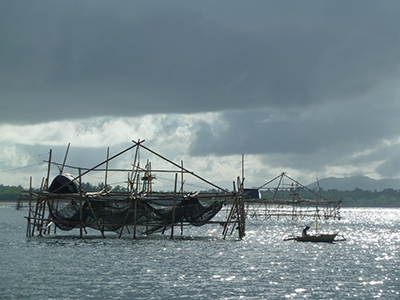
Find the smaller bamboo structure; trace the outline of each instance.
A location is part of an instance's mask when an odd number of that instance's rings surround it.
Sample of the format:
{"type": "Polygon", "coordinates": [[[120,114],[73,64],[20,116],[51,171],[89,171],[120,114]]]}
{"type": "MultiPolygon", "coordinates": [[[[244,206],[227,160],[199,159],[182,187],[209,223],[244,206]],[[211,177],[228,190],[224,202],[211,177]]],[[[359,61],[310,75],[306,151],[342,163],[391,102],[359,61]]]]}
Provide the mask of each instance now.
{"type": "Polygon", "coordinates": [[[341,220],[340,209],[341,200],[337,201],[324,198],[318,193],[308,188],[290,177],[283,172],[278,176],[269,181],[260,187],[255,189],[260,196],[256,197],[246,196],[246,191],[244,191],[246,204],[246,214],[247,218],[265,219],[280,218],[289,218],[293,220],[304,219],[312,219],[316,220],[323,219],[341,220]],[[302,198],[302,192],[314,196],[313,199],[302,198]],[[271,197],[265,198],[261,195],[270,193],[271,197]],[[268,189],[268,193],[263,191],[268,189]],[[278,185],[273,186],[274,182],[278,185]]]}
{"type": "Polygon", "coordinates": [[[148,235],[152,233],[170,231],[170,237],[174,238],[174,228],[179,227],[182,235],[184,226],[200,226],[208,224],[218,224],[223,226],[223,238],[237,230],[239,240],[245,236],[245,213],[243,197],[243,181],[239,177],[233,184],[233,191],[229,192],[183,167],[183,160],[179,165],[143,145],[144,140],[133,141],[132,146],[110,157],[108,148],[106,160],[91,168],[84,168],[66,165],[69,144],[62,164],[52,162],[52,149],[49,153],[47,176],[42,181],[40,189],[36,192],[32,187],[32,178],[30,179],[29,200],[29,206],[26,235],[30,237],[37,235],[42,236],[58,229],[65,230],[79,229],[79,235],[82,239],[88,228],[98,230],[102,237],[106,237],[106,232],[116,232],[120,238],[125,233],[129,234],[135,239],[138,234],[148,235]],[[104,187],[102,191],[92,192],[84,191],[82,187],[82,180],[86,175],[95,172],[104,172],[104,187]],[[173,190],[168,192],[153,191],[153,183],[157,178],[156,174],[165,174],[174,173],[173,190]],[[126,172],[126,190],[117,192],[108,188],[108,176],[110,172],[126,172]],[[131,169],[109,169],[109,163],[123,154],[136,149],[131,169]],[[142,168],[139,157],[139,148],[144,150],[173,168],[153,170],[151,161],[147,160],[142,168]],[[185,180],[188,176],[208,185],[213,191],[193,192],[185,192],[185,180]],[[58,167],[59,173],[50,184],[50,173],[52,164],[58,167]],[[226,211],[227,219],[214,220],[221,214],[222,210],[226,211]],[[75,171],[77,175],[64,174],[64,167],[75,171]]]}

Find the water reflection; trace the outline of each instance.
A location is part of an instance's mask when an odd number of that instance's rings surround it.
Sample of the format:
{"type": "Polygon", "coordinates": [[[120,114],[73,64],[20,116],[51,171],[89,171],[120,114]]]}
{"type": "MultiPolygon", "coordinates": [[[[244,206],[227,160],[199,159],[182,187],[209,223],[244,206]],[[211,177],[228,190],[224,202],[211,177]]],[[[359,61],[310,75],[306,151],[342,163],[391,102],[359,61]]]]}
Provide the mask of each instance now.
{"type": "Polygon", "coordinates": [[[3,281],[0,285],[0,295],[1,299],[14,298],[68,298],[165,299],[175,298],[188,299],[262,299],[302,298],[321,299],[326,298],[339,299],[357,297],[368,299],[375,297],[386,299],[399,299],[399,278],[400,218],[399,209],[342,209],[343,220],[337,221],[320,220],[322,228],[327,231],[338,231],[344,234],[346,241],[331,244],[309,243],[300,243],[292,241],[283,241],[283,237],[293,234],[300,234],[303,224],[309,220],[249,220],[246,225],[246,236],[243,241],[238,241],[233,237],[223,241],[218,226],[186,228],[184,234],[172,240],[167,236],[157,235],[135,239],[128,236],[121,239],[111,236],[104,240],[98,235],[85,236],[84,240],[77,238],[79,233],[58,234],[45,237],[25,238],[26,223],[18,211],[0,209],[0,225],[8,230],[0,231],[0,249],[2,256],[3,281]],[[9,214],[16,216],[21,219],[12,218],[9,214]]]}

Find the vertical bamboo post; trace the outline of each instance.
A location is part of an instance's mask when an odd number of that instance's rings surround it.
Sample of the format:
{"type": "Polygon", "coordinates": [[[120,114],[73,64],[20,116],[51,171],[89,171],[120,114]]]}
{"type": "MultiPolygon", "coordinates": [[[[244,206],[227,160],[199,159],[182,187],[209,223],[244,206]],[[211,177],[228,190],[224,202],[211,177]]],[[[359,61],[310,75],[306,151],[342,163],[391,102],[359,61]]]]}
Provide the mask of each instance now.
{"type": "Polygon", "coordinates": [[[83,238],[83,218],[82,195],[82,189],[81,172],[81,168],[79,168],[79,189],[80,193],[79,202],[79,214],[80,232],[80,238],[83,238]]]}
{"type": "Polygon", "coordinates": [[[150,163],[148,158],[147,160],[145,170],[144,178],[143,183],[144,187],[144,191],[149,193],[150,191],[150,182],[149,180],[151,176],[150,167],[150,163]]]}
{"type": "MultiPolygon", "coordinates": [[[[235,208],[236,210],[237,202],[237,197],[236,192],[235,183],[233,180],[233,203],[226,222],[224,228],[222,235],[223,233],[223,239],[225,239],[229,229],[229,225],[231,224],[231,220],[233,219],[235,208]]],[[[233,226],[235,226],[235,222],[234,221],[233,226]]]]}
{"type": "Polygon", "coordinates": [[[46,182],[45,183],[45,178],[42,178],[41,184],[40,191],[41,192],[44,190],[46,182]]]}
{"type": "Polygon", "coordinates": [[[37,197],[39,198],[36,200],[35,210],[33,214],[33,223],[31,236],[34,236],[35,231],[35,227],[37,222],[38,209],[40,200],[39,199],[41,198],[37,197]]]}
{"type": "Polygon", "coordinates": [[[140,163],[139,150],[140,143],[138,147],[137,147],[135,152],[134,163],[132,164],[133,168],[131,176],[131,182],[130,187],[131,185],[130,208],[131,206],[132,197],[134,200],[134,222],[133,235],[133,239],[136,239],[136,235],[137,217],[137,195],[139,191],[139,167],[140,163]],[[135,186],[135,181],[136,183],[136,189],[135,186]]]}
{"type": "Polygon", "coordinates": [[[136,165],[138,164],[139,167],[139,162],[137,163],[138,158],[138,155],[139,147],[137,147],[135,152],[134,161],[132,165],[132,168],[131,177],[129,180],[129,173],[128,176],[128,183],[130,186],[132,191],[134,189],[135,179],[137,177],[135,177],[138,171],[138,168],[137,170],[136,165]]]}
{"type": "Polygon", "coordinates": [[[146,162],[144,176],[142,177],[143,185],[143,190],[148,193],[150,190],[150,184],[149,180],[150,174],[149,167],[150,169],[149,160],[148,158],[146,162]]]}
{"type": "MultiPolygon", "coordinates": [[[[237,222],[237,227],[239,230],[240,224],[240,215],[238,207],[239,207],[239,200],[238,195],[236,189],[235,182],[233,182],[233,189],[235,197],[235,201],[233,202],[235,203],[234,207],[231,208],[236,211],[236,222],[234,223],[230,234],[232,235],[233,232],[235,228],[237,222]]],[[[240,238],[240,234],[239,232],[239,236],[240,238]]],[[[238,188],[239,190],[239,187],[238,188]]]]}
{"type": "Polygon", "coordinates": [[[128,172],[127,177],[127,187],[126,187],[128,192],[130,192],[130,184],[131,186],[130,181],[130,176],[128,172]]]}
{"type": "MultiPolygon", "coordinates": [[[[181,160],[181,168],[182,166],[181,173],[181,191],[182,197],[183,199],[184,189],[184,177],[183,166],[184,166],[183,164],[183,160],[181,160]]],[[[181,219],[181,235],[183,235],[183,222],[181,219]]]]}
{"type": "Polygon", "coordinates": [[[70,142],[67,147],[66,153],[64,159],[63,164],[61,168],[59,168],[60,174],[64,173],[63,172],[66,161],[70,146],[70,142]]]}
{"type": "MultiPolygon", "coordinates": [[[[48,229],[45,229],[43,230],[45,214],[45,210],[47,201],[45,201],[44,201],[42,205],[42,209],[40,225],[39,232],[40,232],[40,236],[42,236],[42,231],[45,235],[47,230],[48,229]]],[[[41,186],[40,188],[40,192],[42,192],[44,187],[44,178],[42,178],[41,186]]],[[[47,200],[47,198],[45,199],[47,200]]]]}
{"type": "MultiPolygon", "coordinates": [[[[40,231],[40,236],[42,236],[44,222],[45,214],[46,204],[47,200],[45,200],[44,202],[43,200],[42,206],[41,219],[40,224],[40,228],[39,233],[40,231]]],[[[46,232],[46,230],[44,230],[44,235],[46,232]]]]}
{"type": "Polygon", "coordinates": [[[52,149],[50,149],[49,154],[49,160],[48,165],[47,176],[45,184],[45,190],[48,191],[49,180],[50,174],[51,161],[52,157],[52,149]]]}
{"type": "Polygon", "coordinates": [[[172,212],[171,229],[171,233],[170,238],[173,239],[173,235],[174,227],[175,218],[176,200],[177,182],[178,175],[179,174],[175,173],[175,179],[174,194],[173,205],[172,212]]]}
{"type": "MultiPolygon", "coordinates": [[[[237,199],[236,192],[235,183],[233,180],[233,196],[234,194],[233,200],[234,198],[233,203],[230,212],[227,219],[226,224],[223,231],[223,239],[225,239],[229,229],[229,225],[231,224],[231,220],[233,219],[235,208],[236,210],[237,203],[237,199]]],[[[233,226],[235,226],[235,223],[233,223],[233,226]]]]}
{"type": "Polygon", "coordinates": [[[105,190],[107,193],[107,184],[108,170],[109,154],[109,147],[107,147],[107,156],[106,163],[105,178],[105,190]]]}
{"type": "Polygon", "coordinates": [[[82,217],[82,198],[80,195],[79,202],[79,216],[80,232],[80,238],[83,238],[83,232],[82,217]]]}
{"type": "Polygon", "coordinates": [[[139,181],[140,174],[139,167],[140,165],[138,160],[137,166],[137,170],[135,174],[136,178],[136,193],[139,193],[140,187],[140,179],[139,181]]]}
{"type": "Polygon", "coordinates": [[[243,182],[245,177],[244,176],[244,154],[242,154],[242,178],[243,182]]]}
{"type": "Polygon", "coordinates": [[[183,160],[181,160],[181,191],[183,196],[184,190],[184,179],[183,164],[183,160]]]}
{"type": "MultiPolygon", "coordinates": [[[[37,215],[38,217],[39,204],[42,198],[41,196],[37,198],[35,207],[35,211],[33,217],[33,223],[31,236],[34,236],[35,228],[36,222],[37,224],[37,218],[38,220],[37,215]]],[[[30,188],[32,194],[32,185],[30,188]]]]}
{"type": "Polygon", "coordinates": [[[30,177],[30,181],[29,198],[29,205],[28,220],[26,236],[30,237],[31,235],[31,219],[32,201],[32,177],[30,177]]]}
{"type": "MultiPolygon", "coordinates": [[[[58,209],[59,201],[60,200],[55,200],[57,201],[56,204],[56,209],[58,209]]],[[[57,228],[57,226],[54,226],[54,234],[56,234],[57,228]]],[[[52,206],[54,203],[54,199],[52,199],[52,206]]]]}
{"type": "Polygon", "coordinates": [[[134,224],[133,235],[133,239],[136,239],[136,234],[137,218],[137,194],[138,193],[134,192],[134,224]]]}
{"type": "Polygon", "coordinates": [[[243,194],[244,182],[244,177],[242,177],[242,181],[240,183],[240,179],[238,176],[239,199],[239,206],[238,208],[239,212],[238,216],[239,228],[239,239],[242,239],[245,235],[245,221],[246,215],[245,211],[243,194]]]}

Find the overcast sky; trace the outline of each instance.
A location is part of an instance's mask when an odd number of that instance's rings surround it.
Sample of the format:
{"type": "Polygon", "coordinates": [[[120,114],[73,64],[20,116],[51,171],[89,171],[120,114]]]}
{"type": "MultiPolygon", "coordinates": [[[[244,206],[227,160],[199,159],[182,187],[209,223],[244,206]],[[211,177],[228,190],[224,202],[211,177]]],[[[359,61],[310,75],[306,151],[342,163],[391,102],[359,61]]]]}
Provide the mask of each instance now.
{"type": "MultiPolygon", "coordinates": [[[[241,154],[245,156],[246,187],[259,186],[283,172],[305,184],[313,182],[318,178],[363,175],[373,178],[400,178],[400,1],[308,1],[195,1],[183,0],[171,1],[22,1],[0,1],[0,184],[28,186],[29,176],[33,176],[34,185],[39,185],[47,170],[43,160],[47,159],[49,149],[53,149],[53,159],[62,163],[67,145],[71,143],[67,164],[90,168],[105,159],[108,146],[111,155],[130,146],[132,139],[146,139],[145,145],[177,163],[184,159],[186,167],[211,181],[228,188],[241,172],[241,154]]],[[[131,166],[133,154],[117,164],[131,166]]]]}

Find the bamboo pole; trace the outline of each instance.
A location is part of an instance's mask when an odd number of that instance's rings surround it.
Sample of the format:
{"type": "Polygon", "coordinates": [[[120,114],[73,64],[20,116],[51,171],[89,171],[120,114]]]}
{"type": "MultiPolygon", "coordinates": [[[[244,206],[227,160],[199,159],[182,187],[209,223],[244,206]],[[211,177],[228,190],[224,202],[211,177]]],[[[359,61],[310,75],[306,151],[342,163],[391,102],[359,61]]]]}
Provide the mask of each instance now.
{"type": "Polygon", "coordinates": [[[236,192],[235,183],[233,180],[233,187],[234,193],[233,191],[234,199],[231,209],[224,227],[223,233],[223,239],[225,239],[229,229],[229,224],[231,224],[231,221],[234,215],[234,212],[236,208],[237,204],[237,199],[236,192]]]}
{"type": "Polygon", "coordinates": [[[175,177],[174,194],[173,205],[172,212],[171,229],[171,233],[170,238],[173,239],[173,235],[174,227],[175,217],[176,201],[177,183],[178,174],[176,172],[175,177]]]}
{"type": "MultiPolygon", "coordinates": [[[[93,172],[97,171],[98,172],[105,172],[106,168],[98,168],[94,169],[81,167],[69,165],[66,164],[65,167],[67,168],[79,170],[77,169],[81,168],[81,170],[87,171],[89,170],[93,172]]],[[[112,168],[108,168],[109,173],[110,172],[133,172],[136,171],[132,169],[112,168]]],[[[176,170],[172,170],[152,169],[152,172],[157,173],[176,173],[176,170]]],[[[61,163],[51,162],[51,165],[59,166],[63,166],[62,165],[61,163]]],[[[193,172],[186,170],[182,170],[183,173],[187,173],[192,174],[193,172]]],[[[44,160],[44,162],[48,163],[48,160],[44,160]]],[[[140,171],[144,172],[144,169],[140,169],[140,171]]]]}
{"type": "Polygon", "coordinates": [[[235,197],[234,203],[235,203],[233,207],[232,208],[233,211],[236,211],[236,220],[232,227],[230,235],[232,235],[236,225],[236,222],[239,226],[239,219],[238,202],[238,198],[237,196],[235,182],[233,182],[233,186],[234,196],[235,194],[234,199],[235,197]]]}
{"type": "Polygon", "coordinates": [[[46,207],[46,201],[43,201],[42,205],[42,209],[41,216],[42,219],[40,223],[40,227],[39,231],[41,237],[42,235],[42,230],[44,222],[45,211],[46,207]]]}
{"type": "Polygon", "coordinates": [[[29,201],[29,205],[28,220],[26,236],[29,237],[31,236],[31,221],[32,199],[32,177],[30,177],[30,181],[29,196],[30,194],[29,201]]]}
{"type": "Polygon", "coordinates": [[[62,166],[59,170],[60,172],[60,176],[63,172],[64,168],[67,157],[69,151],[70,145],[70,144],[69,142],[67,148],[66,152],[62,166]]]}
{"type": "Polygon", "coordinates": [[[105,178],[105,190],[107,193],[107,182],[108,172],[109,154],[109,147],[107,147],[106,165],[105,178]]]}
{"type": "Polygon", "coordinates": [[[245,179],[244,174],[244,154],[242,154],[242,178],[244,182],[244,177],[245,179]]]}
{"type": "MultiPolygon", "coordinates": [[[[235,194],[236,202],[235,200],[236,204],[235,209],[236,207],[237,226],[239,239],[241,239],[240,227],[241,225],[241,217],[240,200],[239,193],[240,187],[240,183],[238,178],[237,183],[237,191],[234,183],[233,188],[235,194]]],[[[235,228],[235,226],[232,227],[231,236],[235,228]]]]}
{"type": "Polygon", "coordinates": [[[276,180],[278,178],[283,176],[281,175],[285,174],[283,173],[279,175],[269,181],[256,189],[262,189],[263,187],[276,180]]]}
{"type": "MultiPolygon", "coordinates": [[[[39,204],[40,202],[41,197],[38,197],[36,203],[34,216],[32,216],[36,219],[38,215],[39,204]]],[[[35,221],[32,227],[32,231],[31,236],[34,236],[36,221],[35,221]]],[[[32,190],[32,187],[29,188],[32,190]]]]}
{"type": "Polygon", "coordinates": [[[81,177],[81,169],[79,169],[79,189],[80,193],[79,202],[79,216],[80,238],[83,238],[83,213],[82,208],[83,210],[82,203],[82,198],[81,177]]]}
{"type": "Polygon", "coordinates": [[[184,189],[184,175],[183,168],[184,170],[183,165],[183,160],[181,160],[181,192],[183,197],[184,189]]]}
{"type": "MultiPolygon", "coordinates": [[[[137,217],[137,197],[140,187],[139,174],[136,168],[134,180],[136,181],[136,188],[134,191],[134,229],[133,238],[136,239],[136,235],[137,217]]],[[[140,164],[138,149],[137,147],[137,156],[138,154],[137,161],[137,168],[139,168],[140,164]]],[[[135,156],[135,160],[136,162],[136,158],[135,156]]]]}
{"type": "Polygon", "coordinates": [[[150,183],[149,192],[152,193],[153,191],[153,184],[152,169],[152,165],[150,161],[149,163],[150,179],[149,185],[150,183]]]}
{"type": "Polygon", "coordinates": [[[48,166],[47,175],[45,187],[45,190],[48,191],[49,180],[50,176],[50,169],[52,157],[52,149],[50,149],[49,153],[49,157],[48,166]]]}
{"type": "MultiPolygon", "coordinates": [[[[240,212],[240,216],[239,235],[239,239],[242,239],[245,235],[245,228],[246,214],[244,204],[243,191],[244,193],[244,182],[245,178],[243,176],[240,187],[239,198],[240,208],[239,206],[240,212]]],[[[240,180],[238,177],[238,181],[240,180]]]]}
{"type": "MultiPolygon", "coordinates": [[[[47,201],[45,200],[42,205],[41,219],[39,227],[39,235],[42,236],[42,234],[43,228],[44,230],[44,234],[46,234],[46,230],[47,231],[51,228],[47,227],[44,229],[43,224],[44,224],[45,212],[46,205],[47,201]]],[[[44,187],[45,182],[44,178],[42,178],[40,190],[40,192],[42,192],[44,187]]]]}
{"type": "Polygon", "coordinates": [[[138,201],[136,196],[135,194],[134,201],[134,226],[133,235],[133,239],[136,239],[136,235],[137,221],[137,201],[138,201]]]}
{"type": "Polygon", "coordinates": [[[82,211],[82,198],[80,198],[79,201],[79,224],[80,234],[80,238],[83,238],[83,228],[82,211]]]}
{"type": "MultiPolygon", "coordinates": [[[[183,160],[181,160],[181,169],[182,167],[181,172],[181,194],[183,198],[184,190],[184,174],[183,169],[184,163],[183,165],[183,160]]],[[[181,219],[181,235],[183,235],[183,222],[181,219]]]]}

